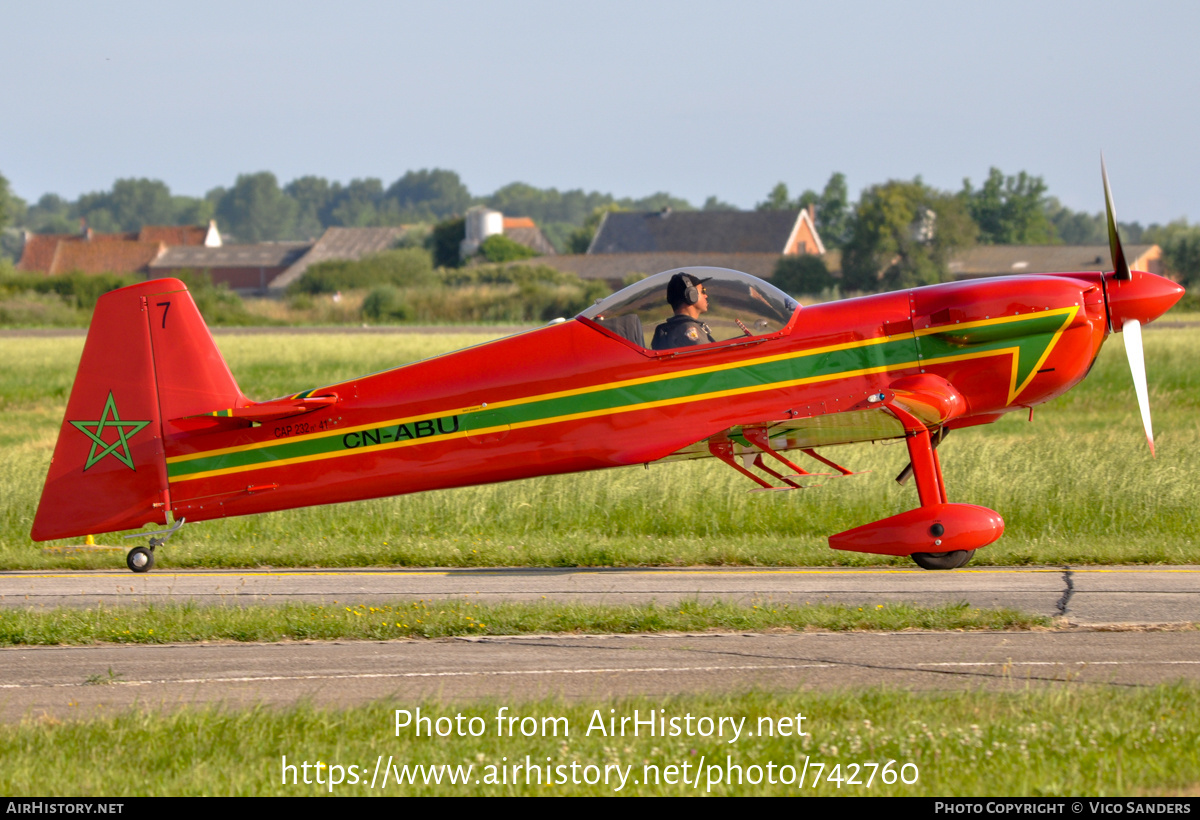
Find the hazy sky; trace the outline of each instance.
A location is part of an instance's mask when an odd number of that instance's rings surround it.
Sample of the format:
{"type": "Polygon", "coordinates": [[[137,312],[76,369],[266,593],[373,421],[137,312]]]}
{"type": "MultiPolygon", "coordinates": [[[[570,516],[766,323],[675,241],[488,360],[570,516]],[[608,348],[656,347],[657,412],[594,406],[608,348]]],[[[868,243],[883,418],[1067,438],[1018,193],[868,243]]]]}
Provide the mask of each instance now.
{"type": "Polygon", "coordinates": [[[870,184],[918,175],[937,188],[958,190],[965,176],[979,184],[991,166],[1040,175],[1065,205],[1094,213],[1103,207],[1098,158],[1104,150],[1121,220],[1151,222],[1200,217],[1197,134],[1200,129],[1200,3],[1192,2],[708,2],[381,2],[73,2],[0,1],[0,76],[4,76],[0,168],[17,195],[31,201],[50,191],[71,199],[125,177],[161,178],[175,193],[199,195],[246,172],[273,171],[282,183],[309,173],[344,182],[369,175],[389,184],[411,168],[455,169],[475,195],[513,182],[638,196],[664,190],[700,205],[708,195],[750,208],[781,180],[793,191],[822,187],[833,171],[846,173],[852,194],[870,184]]]}

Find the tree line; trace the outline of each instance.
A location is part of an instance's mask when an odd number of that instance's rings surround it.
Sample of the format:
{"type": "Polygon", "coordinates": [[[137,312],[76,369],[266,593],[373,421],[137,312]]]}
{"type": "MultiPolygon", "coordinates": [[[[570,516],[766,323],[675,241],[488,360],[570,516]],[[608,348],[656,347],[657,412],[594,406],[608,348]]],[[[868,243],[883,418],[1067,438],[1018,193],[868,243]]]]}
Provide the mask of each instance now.
{"type": "Polygon", "coordinates": [[[328,227],[372,227],[419,223],[432,224],[463,213],[473,205],[482,204],[510,215],[532,217],[557,247],[565,249],[570,235],[600,208],[618,207],[630,210],[690,209],[690,203],[662,192],[639,198],[621,198],[595,191],[540,189],[516,181],[486,196],[473,195],[456,172],[442,169],[409,171],[387,187],[379,178],[356,179],[346,184],[316,176],[302,176],[282,186],[274,174],[266,172],[239,175],[231,188],[216,187],[201,197],[173,195],[164,181],[145,179],[120,179],[110,190],[85,194],[72,202],[50,192],[29,205],[9,192],[6,182],[0,182],[0,224],[40,233],[74,233],[82,223],[99,232],[137,231],[143,225],[204,224],[215,217],[223,235],[236,242],[303,240],[317,237],[328,227]]]}
{"type": "MultiPolygon", "coordinates": [[[[174,195],[162,180],[120,179],[109,190],[84,194],[72,202],[49,192],[30,205],[15,195],[0,174],[0,225],[4,255],[15,260],[21,249],[20,229],[41,233],[74,233],[83,221],[98,232],[135,231],[144,225],[203,224],[214,217],[229,241],[249,242],[311,239],[333,226],[366,227],[417,223],[432,227],[434,237],[462,230],[455,222],[471,205],[482,204],[511,216],[531,216],[559,251],[583,253],[604,214],[610,211],[695,210],[694,204],[664,192],[640,198],[619,198],[607,193],[539,188],[515,181],[484,197],[472,194],[455,171],[441,169],[411,170],[387,186],[378,178],[355,179],[346,184],[308,175],[282,185],[270,171],[239,175],[231,188],[217,187],[200,197],[174,195]]],[[[841,250],[842,289],[863,291],[930,283],[945,278],[948,258],[970,244],[1108,244],[1104,215],[1072,211],[1048,194],[1043,178],[1022,172],[1010,176],[993,167],[977,189],[968,178],[958,192],[939,191],[920,180],[895,180],[864,188],[857,203],[851,202],[844,174],[834,173],[820,191],[809,189],[792,199],[786,184],[779,182],[756,207],[762,210],[814,207],[816,225],[826,247],[841,250]]],[[[1164,226],[1120,223],[1125,242],[1162,245],[1167,268],[1188,285],[1200,284],[1200,226],[1183,219],[1164,226]]],[[[734,210],[732,206],[711,195],[699,208],[707,210],[734,210]]]]}
{"type": "MultiPolygon", "coordinates": [[[[1023,172],[1008,176],[994,166],[978,189],[967,178],[958,192],[941,191],[925,184],[919,177],[911,181],[891,181],[864,189],[856,205],[850,205],[844,174],[834,173],[822,191],[807,190],[792,200],[785,184],[780,182],[756,208],[764,210],[814,206],[816,226],[826,246],[841,249],[841,277],[836,281],[811,260],[788,260],[785,273],[804,283],[795,287],[811,294],[833,283],[848,291],[873,291],[929,284],[948,279],[948,262],[956,252],[975,244],[1016,245],[1108,245],[1105,213],[1074,212],[1049,195],[1043,179],[1023,172]]],[[[1122,222],[1118,226],[1124,242],[1131,244],[1157,244],[1163,247],[1165,268],[1188,286],[1200,285],[1200,226],[1183,219],[1165,225],[1122,222]]]]}

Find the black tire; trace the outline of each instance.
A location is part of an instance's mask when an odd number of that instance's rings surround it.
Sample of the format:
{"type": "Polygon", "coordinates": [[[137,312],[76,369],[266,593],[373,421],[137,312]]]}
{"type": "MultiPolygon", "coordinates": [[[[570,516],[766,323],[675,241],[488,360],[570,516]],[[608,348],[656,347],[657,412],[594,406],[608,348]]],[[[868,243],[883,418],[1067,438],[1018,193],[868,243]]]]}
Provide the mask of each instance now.
{"type": "Polygon", "coordinates": [[[130,570],[136,573],[144,573],[150,571],[154,565],[154,555],[153,551],[146,547],[136,547],[129,552],[127,556],[127,565],[130,570]]]}
{"type": "Polygon", "coordinates": [[[971,559],[973,555],[973,550],[958,550],[941,553],[912,553],[911,558],[922,568],[928,570],[946,570],[958,568],[966,565],[971,559]]]}

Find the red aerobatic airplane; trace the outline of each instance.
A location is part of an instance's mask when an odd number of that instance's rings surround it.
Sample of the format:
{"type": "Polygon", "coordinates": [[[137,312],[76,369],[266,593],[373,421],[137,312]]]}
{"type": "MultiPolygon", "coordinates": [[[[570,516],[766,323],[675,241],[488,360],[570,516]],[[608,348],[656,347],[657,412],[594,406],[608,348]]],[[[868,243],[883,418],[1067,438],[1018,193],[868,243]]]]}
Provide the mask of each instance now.
{"type": "Polygon", "coordinates": [[[112,291],[98,301],[32,530],[37,541],[169,524],[127,555],[129,569],[144,573],[154,565],[154,552],[181,523],[475,484],[668,460],[714,456],[763,486],[796,487],[806,472],[783,453],[798,450],[843,474],[850,473],[814,449],[861,441],[905,438],[921,504],[915,509],[829,537],[832,548],[911,557],[928,570],[957,568],[1003,533],[1003,519],[987,507],[949,502],[935,447],[949,430],[994,422],[1003,414],[1049,401],[1083,380],[1109,333],[1124,331],[1147,434],[1151,438],[1139,326],[1156,319],[1180,298],[1183,288],[1159,276],[1128,269],[1104,177],[1114,272],[1026,275],[949,283],[805,307],[769,284],[740,272],[708,268],[682,269],[704,283],[687,294],[688,305],[706,295],[712,336],[678,348],[653,341],[655,327],[669,316],[665,297],[675,270],[657,274],[612,295],[570,320],[399,368],[265,402],[253,402],[241,393],[183,283],[168,278],[112,291]]]}

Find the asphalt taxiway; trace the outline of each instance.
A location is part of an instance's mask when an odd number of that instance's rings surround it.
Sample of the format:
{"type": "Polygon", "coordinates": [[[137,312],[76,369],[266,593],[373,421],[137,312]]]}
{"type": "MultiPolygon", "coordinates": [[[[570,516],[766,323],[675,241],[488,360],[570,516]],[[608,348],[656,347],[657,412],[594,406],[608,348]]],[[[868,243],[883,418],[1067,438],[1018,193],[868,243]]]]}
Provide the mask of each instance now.
{"type": "Polygon", "coordinates": [[[985,608],[1008,607],[1046,616],[1063,616],[1078,624],[1200,622],[1200,566],[1110,567],[982,567],[940,572],[903,568],[698,568],[581,569],[575,568],[240,570],[173,570],[136,574],[126,570],[63,572],[0,572],[0,607],[81,606],[183,602],[212,605],[245,605],[300,601],[315,603],[389,603],[419,599],[542,600],[618,603],[672,602],[684,599],[725,599],[748,604],[766,600],[795,603],[841,603],[854,606],[901,601],[930,606],[959,601],[985,608]]]}
{"type": "Polygon", "coordinates": [[[441,599],[595,601],[613,603],[721,598],[747,602],[837,602],[861,607],[895,600],[930,605],[959,600],[978,607],[1010,607],[1057,617],[1056,628],[1023,632],[729,633],[597,636],[557,635],[373,642],[210,643],[149,646],[13,647],[0,650],[0,720],[33,716],[81,716],[131,707],[168,708],[186,704],[283,705],[305,700],[322,705],[349,705],[387,697],[408,703],[429,698],[521,700],[549,695],[569,698],[758,690],[777,691],[881,685],[920,689],[1007,689],[1034,686],[1140,686],[1176,680],[1200,681],[1200,567],[977,568],[940,573],[894,569],[717,569],[583,570],[576,569],[227,571],[0,573],[0,607],[34,608],[176,602],[233,606],[297,601],[349,604],[441,599]]]}

